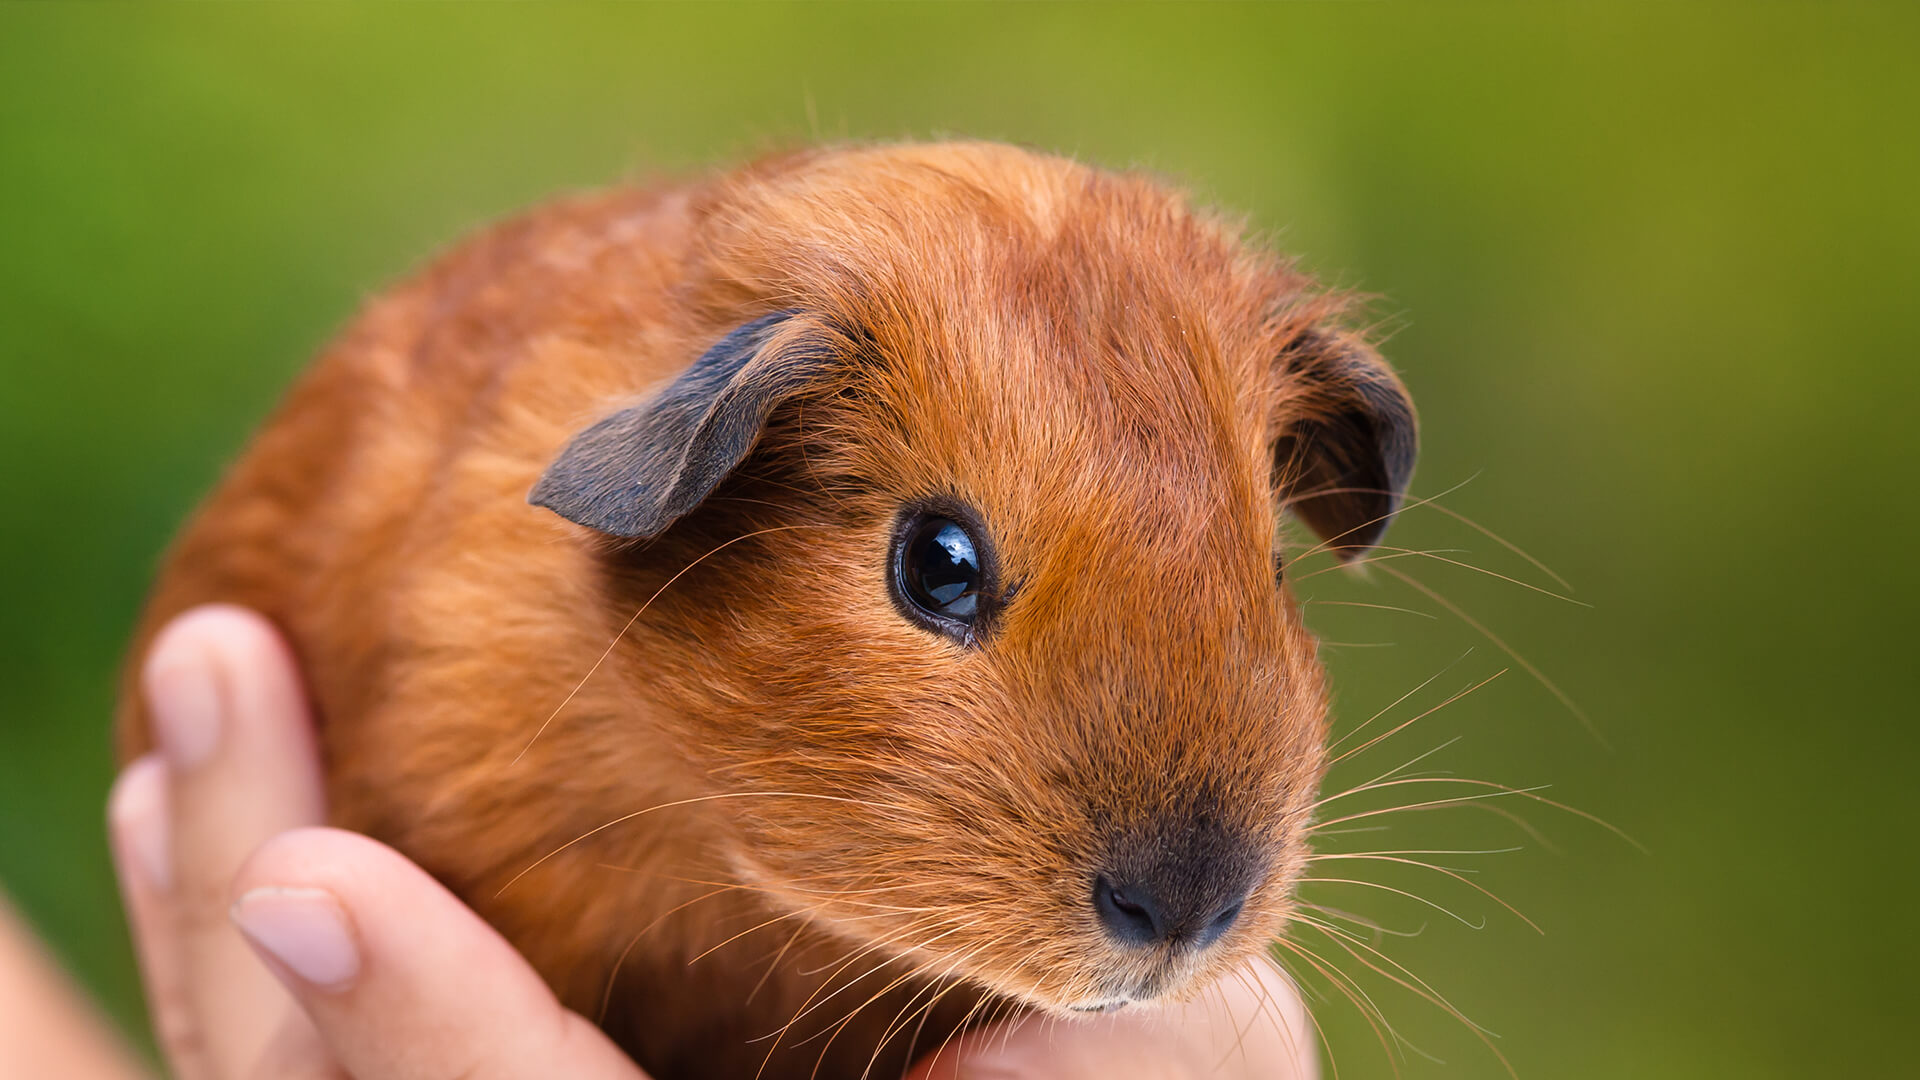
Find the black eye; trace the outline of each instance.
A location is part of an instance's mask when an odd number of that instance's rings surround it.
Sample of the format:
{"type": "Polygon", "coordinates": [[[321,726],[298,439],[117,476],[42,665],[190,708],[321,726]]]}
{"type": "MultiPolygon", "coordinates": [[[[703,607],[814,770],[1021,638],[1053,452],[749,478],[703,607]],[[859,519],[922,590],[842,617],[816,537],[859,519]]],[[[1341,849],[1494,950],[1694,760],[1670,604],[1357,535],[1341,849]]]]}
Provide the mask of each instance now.
{"type": "Polygon", "coordinates": [[[892,572],[896,604],[906,616],[928,628],[972,645],[976,640],[975,627],[985,617],[992,564],[985,540],[971,514],[956,510],[935,508],[905,517],[896,533],[892,572]]]}
{"type": "Polygon", "coordinates": [[[955,521],[936,517],[924,520],[908,534],[901,554],[901,584],[908,599],[928,613],[969,623],[977,614],[982,571],[977,545],[967,530],[955,521]]]}

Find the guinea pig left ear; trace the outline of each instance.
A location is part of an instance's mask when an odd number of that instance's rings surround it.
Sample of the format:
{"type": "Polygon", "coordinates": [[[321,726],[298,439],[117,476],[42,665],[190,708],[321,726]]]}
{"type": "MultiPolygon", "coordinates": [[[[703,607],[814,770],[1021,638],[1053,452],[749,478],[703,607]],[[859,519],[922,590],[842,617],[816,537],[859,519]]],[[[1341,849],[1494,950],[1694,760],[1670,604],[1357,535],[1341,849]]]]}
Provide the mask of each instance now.
{"type": "Polygon", "coordinates": [[[774,407],[817,380],[832,352],[794,318],[796,311],[781,311],[747,322],[720,340],[648,402],[614,413],[574,437],[531,490],[528,500],[576,523],[618,538],[652,538],[696,507],[752,452],[774,407]]]}
{"type": "Polygon", "coordinates": [[[1312,329],[1297,338],[1281,355],[1282,401],[1273,459],[1275,484],[1283,504],[1318,535],[1326,548],[1350,562],[1380,542],[1406,491],[1417,458],[1417,424],[1413,405],[1403,385],[1383,359],[1356,336],[1338,330],[1312,329]]]}

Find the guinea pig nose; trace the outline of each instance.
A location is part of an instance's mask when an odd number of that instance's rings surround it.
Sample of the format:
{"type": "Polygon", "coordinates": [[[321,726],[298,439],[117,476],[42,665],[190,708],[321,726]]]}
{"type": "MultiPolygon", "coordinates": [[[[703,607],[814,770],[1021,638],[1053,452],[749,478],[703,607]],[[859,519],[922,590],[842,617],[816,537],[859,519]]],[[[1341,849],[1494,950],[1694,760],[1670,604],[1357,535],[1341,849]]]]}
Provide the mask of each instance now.
{"type": "Polygon", "coordinates": [[[1233,901],[1214,915],[1202,929],[1197,940],[1202,946],[1210,944],[1228,931],[1236,921],[1244,907],[1245,899],[1244,895],[1233,901]]]}
{"type": "Polygon", "coordinates": [[[1103,874],[1096,876],[1092,901],[1102,926],[1111,938],[1126,945],[1144,946],[1179,941],[1203,948],[1217,941],[1235,923],[1247,900],[1244,892],[1237,892],[1225,903],[1194,903],[1172,891],[1154,888],[1150,882],[1135,882],[1121,887],[1103,874]]]}
{"type": "Polygon", "coordinates": [[[1126,891],[1114,885],[1102,874],[1095,879],[1093,902],[1100,919],[1108,934],[1126,944],[1145,945],[1155,943],[1163,939],[1163,920],[1150,893],[1144,890],[1126,891]]]}

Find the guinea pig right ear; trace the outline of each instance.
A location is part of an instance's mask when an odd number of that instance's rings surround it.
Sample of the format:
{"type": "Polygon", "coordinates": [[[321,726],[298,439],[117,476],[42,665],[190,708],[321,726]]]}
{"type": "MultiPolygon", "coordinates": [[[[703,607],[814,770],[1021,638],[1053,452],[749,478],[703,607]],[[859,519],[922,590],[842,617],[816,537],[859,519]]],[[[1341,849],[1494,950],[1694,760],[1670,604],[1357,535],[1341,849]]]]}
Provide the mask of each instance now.
{"type": "Polygon", "coordinates": [[[1342,331],[1313,328],[1300,336],[1281,355],[1283,401],[1274,452],[1274,478],[1282,502],[1343,560],[1352,561],[1380,542],[1406,491],[1417,456],[1417,422],[1410,397],[1387,363],[1359,338],[1342,331]]]}
{"type": "Polygon", "coordinates": [[[576,523],[618,538],[653,538],[697,506],[751,453],[773,408],[819,378],[833,352],[802,324],[792,322],[795,311],[781,311],[755,319],[730,332],[652,399],[609,416],[574,437],[531,490],[528,500],[576,523]]]}

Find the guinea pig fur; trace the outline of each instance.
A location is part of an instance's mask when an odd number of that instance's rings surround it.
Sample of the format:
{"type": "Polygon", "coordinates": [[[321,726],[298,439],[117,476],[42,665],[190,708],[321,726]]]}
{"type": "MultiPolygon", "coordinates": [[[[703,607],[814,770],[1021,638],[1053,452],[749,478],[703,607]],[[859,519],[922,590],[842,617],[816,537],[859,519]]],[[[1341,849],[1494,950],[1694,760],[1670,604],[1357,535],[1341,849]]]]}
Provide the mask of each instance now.
{"type": "MultiPolygon", "coordinates": [[[[276,620],[300,656],[317,707],[334,821],[392,844],[447,884],[520,948],[569,1006],[598,1021],[657,1079],[888,1075],[967,1024],[1018,1009],[1060,1014],[1189,997],[1268,947],[1287,919],[1325,758],[1326,697],[1315,645],[1278,571],[1279,516],[1287,509],[1346,557],[1377,543],[1414,465],[1415,415],[1392,370],[1339,320],[1345,303],[1161,184],[999,144],[827,148],[778,156],[705,182],[613,191],[551,204],[483,233],[373,303],[300,381],[180,537],[159,573],[128,667],[169,617],[212,600],[248,605],[276,620]]],[[[148,717],[128,677],[117,722],[123,759],[149,746],[148,717]]]]}

